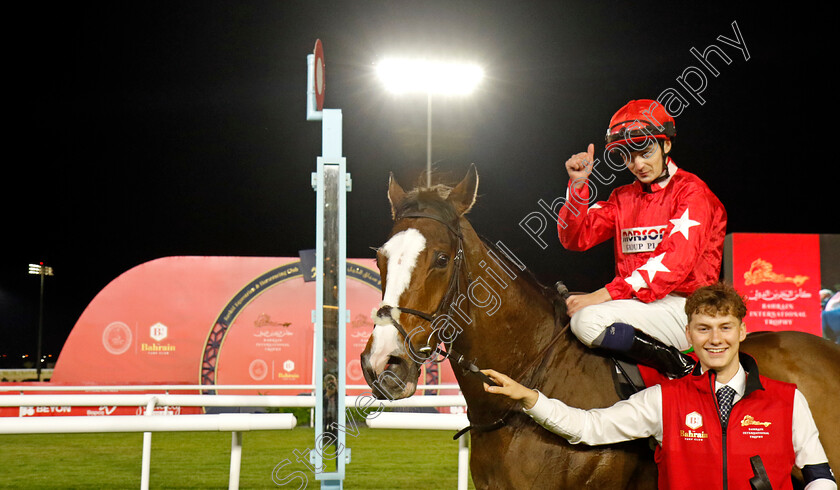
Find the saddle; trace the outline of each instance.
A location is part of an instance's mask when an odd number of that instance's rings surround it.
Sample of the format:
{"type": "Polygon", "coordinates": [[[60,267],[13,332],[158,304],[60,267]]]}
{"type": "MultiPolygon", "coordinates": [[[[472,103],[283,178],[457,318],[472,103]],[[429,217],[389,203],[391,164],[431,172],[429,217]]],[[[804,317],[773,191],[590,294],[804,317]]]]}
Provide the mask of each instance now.
{"type": "MultiPolygon", "coordinates": [[[[621,400],[625,400],[633,394],[653,385],[659,384],[669,379],[668,377],[654,368],[639,364],[631,360],[612,355],[606,356],[613,361],[612,377],[617,395],[621,400]]],[[[559,297],[559,301],[555,302],[555,312],[558,318],[563,317],[568,318],[565,307],[565,300],[572,294],[562,282],[558,281],[554,284],[554,289],[559,297]]]]}
{"type": "Polygon", "coordinates": [[[610,357],[614,364],[614,369],[612,369],[612,377],[617,395],[621,400],[625,400],[633,394],[653,385],[661,383],[669,379],[657,370],[651,367],[639,364],[616,357],[610,357]]]}

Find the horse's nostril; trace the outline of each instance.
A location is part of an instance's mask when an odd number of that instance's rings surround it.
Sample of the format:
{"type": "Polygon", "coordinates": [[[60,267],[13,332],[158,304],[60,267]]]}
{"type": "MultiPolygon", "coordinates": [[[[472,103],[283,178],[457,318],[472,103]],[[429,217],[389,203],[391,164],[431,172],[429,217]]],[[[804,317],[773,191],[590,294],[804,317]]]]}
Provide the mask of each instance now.
{"type": "Polygon", "coordinates": [[[400,358],[396,356],[389,356],[385,368],[386,370],[393,366],[402,364],[403,360],[400,358]]]}

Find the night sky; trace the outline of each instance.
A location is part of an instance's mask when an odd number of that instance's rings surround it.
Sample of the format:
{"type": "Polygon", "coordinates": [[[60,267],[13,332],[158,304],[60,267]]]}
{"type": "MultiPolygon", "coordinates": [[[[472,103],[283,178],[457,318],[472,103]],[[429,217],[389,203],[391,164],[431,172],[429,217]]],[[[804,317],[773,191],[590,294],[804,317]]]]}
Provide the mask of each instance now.
{"type": "MultiPolygon", "coordinates": [[[[6,151],[2,198],[7,225],[0,267],[0,353],[18,356],[36,347],[39,280],[27,274],[27,264],[43,261],[56,271],[45,286],[45,352],[57,354],[79,315],[100,290],[124,271],[155,258],[177,255],[287,256],[315,247],[315,196],[309,180],[321,151],[321,123],[305,121],[306,58],[320,37],[326,57],[326,107],[343,110],[345,155],[354,186],[348,197],[348,257],[373,257],[369,247],[382,244],[391,226],[386,189],[390,171],[407,188],[417,183],[426,161],[426,96],[385,94],[373,73],[375,62],[390,54],[474,61],[484,67],[487,78],[470,97],[433,100],[433,159],[444,178],[457,181],[474,161],[480,176],[480,198],[469,219],[480,234],[503,242],[547,284],[561,279],[574,291],[593,291],[610,280],[614,269],[610,242],[583,254],[564,251],[550,228],[540,236],[548,245],[544,250],[518,225],[524,217],[563,194],[567,181],[563,161],[592,141],[599,156],[611,114],[630,99],[654,98],[671,89],[687,101],[679,117],[672,155],[677,165],[702,177],[729,210],[728,232],[838,233],[836,162],[823,151],[836,132],[827,116],[836,106],[835,41],[830,12],[804,8],[794,11],[728,4],[647,2],[397,1],[312,2],[278,1],[65,2],[56,6],[34,3],[9,9],[6,51],[6,151]],[[716,43],[732,62],[709,56],[719,75],[714,76],[690,53],[716,43]],[[706,87],[695,98],[677,80],[683,73],[695,88],[704,76],[706,87]],[[736,39],[735,22],[749,55],[717,38],[736,39]]],[[[599,187],[601,198],[631,175],[617,171],[615,185],[599,187]]]]}

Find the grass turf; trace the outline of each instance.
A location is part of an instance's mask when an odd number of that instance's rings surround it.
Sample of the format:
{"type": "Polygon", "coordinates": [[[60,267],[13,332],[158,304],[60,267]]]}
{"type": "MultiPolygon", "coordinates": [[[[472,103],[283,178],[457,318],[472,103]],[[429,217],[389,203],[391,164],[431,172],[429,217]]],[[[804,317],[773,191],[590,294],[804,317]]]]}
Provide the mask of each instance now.
{"type": "MultiPolygon", "coordinates": [[[[55,489],[108,489],[139,488],[140,482],[143,434],[139,433],[105,433],[101,434],[62,434],[0,435],[0,488],[55,489]]],[[[457,488],[457,441],[452,441],[452,431],[361,429],[359,436],[346,435],[346,445],[351,448],[351,461],[346,467],[344,489],[457,488]]],[[[152,437],[150,488],[227,488],[230,462],[231,432],[157,432],[152,437]]],[[[301,453],[313,448],[314,430],[310,428],[298,428],[287,431],[256,431],[243,433],[240,488],[280,488],[271,478],[276,466],[286,460],[290,462],[276,470],[277,481],[298,471],[306,476],[308,489],[318,489],[320,485],[311,470],[303,463],[296,461],[295,450],[301,453]]],[[[285,488],[298,488],[303,479],[290,478],[285,488]]]]}

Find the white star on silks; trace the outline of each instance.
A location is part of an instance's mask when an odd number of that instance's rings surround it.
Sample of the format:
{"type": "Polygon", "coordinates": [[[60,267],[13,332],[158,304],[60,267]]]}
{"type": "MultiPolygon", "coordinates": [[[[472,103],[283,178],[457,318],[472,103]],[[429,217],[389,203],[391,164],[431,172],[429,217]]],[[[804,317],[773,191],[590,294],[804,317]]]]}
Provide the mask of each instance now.
{"type": "Polygon", "coordinates": [[[648,288],[648,286],[641,274],[637,269],[628,277],[624,279],[633,289],[636,292],[643,288],[648,288]]]}
{"type": "Polygon", "coordinates": [[[683,234],[683,236],[688,240],[689,230],[691,227],[701,225],[698,221],[691,220],[689,217],[689,211],[687,208],[679,219],[671,219],[670,221],[674,226],[671,231],[669,235],[670,236],[678,232],[683,234]]]}
{"type": "Polygon", "coordinates": [[[671,272],[667,267],[662,264],[663,258],[664,260],[665,252],[655,257],[650,258],[643,266],[639,267],[639,270],[644,270],[648,272],[649,279],[648,283],[652,282],[656,273],[659,272],[671,272]]]}

